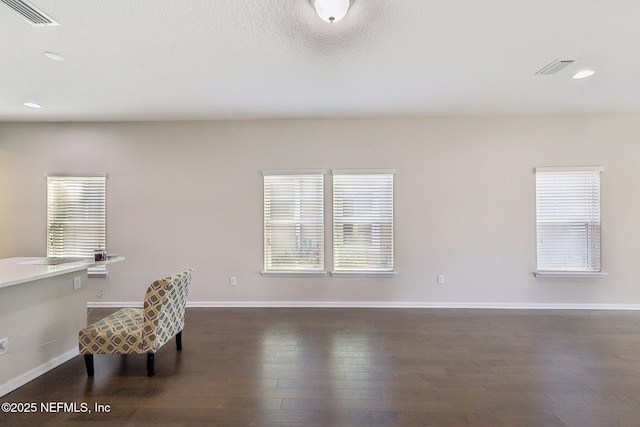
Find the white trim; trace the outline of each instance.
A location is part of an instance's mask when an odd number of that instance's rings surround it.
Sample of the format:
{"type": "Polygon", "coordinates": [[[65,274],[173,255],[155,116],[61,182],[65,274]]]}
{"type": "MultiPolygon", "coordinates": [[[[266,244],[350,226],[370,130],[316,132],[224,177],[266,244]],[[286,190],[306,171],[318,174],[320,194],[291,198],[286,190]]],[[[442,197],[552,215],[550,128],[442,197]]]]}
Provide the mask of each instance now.
{"type": "Polygon", "coordinates": [[[298,276],[302,277],[306,276],[313,277],[326,277],[327,273],[324,271],[309,271],[303,270],[297,271],[293,270],[289,271],[279,271],[274,270],[270,271],[262,271],[261,274],[264,277],[283,277],[298,276]]]}
{"type": "Polygon", "coordinates": [[[535,170],[536,173],[557,172],[604,172],[605,168],[601,166],[579,166],[575,167],[536,167],[535,170]]]}
{"type": "Polygon", "coordinates": [[[380,277],[378,278],[389,277],[397,277],[397,271],[332,271],[331,274],[332,277],[349,277],[358,278],[362,277],[369,278],[373,278],[380,277]]]}
{"type": "Polygon", "coordinates": [[[143,308],[143,302],[138,301],[132,302],[100,302],[97,301],[93,302],[87,302],[87,309],[98,308],[143,308]]]}
{"type": "Polygon", "coordinates": [[[36,378],[72,359],[79,354],[79,350],[76,345],[74,348],[30,370],[0,385],[0,397],[5,395],[15,390],[36,378]]]}
{"type": "Polygon", "coordinates": [[[347,175],[354,174],[358,175],[379,174],[396,174],[396,169],[335,169],[331,171],[332,175],[347,175]]]}
{"type": "Polygon", "coordinates": [[[324,258],[325,245],[324,240],[324,201],[325,177],[323,173],[264,175],[263,181],[263,272],[323,272],[325,267],[324,258]]]}
{"type": "Polygon", "coordinates": [[[536,278],[601,278],[606,277],[609,273],[594,271],[595,272],[581,271],[536,271],[533,273],[536,278]]]}
{"type": "Polygon", "coordinates": [[[280,175],[297,175],[320,174],[325,175],[327,172],[327,170],[317,169],[312,170],[265,170],[262,172],[263,176],[280,175]]]}
{"type": "MultiPolygon", "coordinates": [[[[524,310],[617,310],[640,311],[640,304],[621,304],[609,303],[605,304],[595,303],[489,303],[447,302],[415,302],[359,301],[187,301],[187,307],[192,308],[387,308],[410,309],[416,308],[423,309],[449,308],[454,309],[495,309],[524,310]]],[[[88,304],[88,308],[97,307],[109,308],[130,307],[143,307],[140,302],[97,302],[88,304]]]]}
{"type": "Polygon", "coordinates": [[[60,173],[46,174],[45,177],[79,177],[79,178],[86,177],[103,177],[108,179],[108,173],[104,172],[106,173],[86,173],[88,174],[80,173],[60,173]]]}

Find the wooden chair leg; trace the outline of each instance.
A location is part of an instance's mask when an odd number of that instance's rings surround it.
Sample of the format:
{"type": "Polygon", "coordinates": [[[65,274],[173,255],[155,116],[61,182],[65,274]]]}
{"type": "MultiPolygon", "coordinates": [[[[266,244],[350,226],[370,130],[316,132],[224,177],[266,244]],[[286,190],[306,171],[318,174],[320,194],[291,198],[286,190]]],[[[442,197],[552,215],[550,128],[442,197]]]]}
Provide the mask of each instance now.
{"type": "Polygon", "coordinates": [[[182,331],[181,331],[176,334],[176,341],[177,351],[181,351],[182,349],[182,331]]]}
{"type": "Polygon", "coordinates": [[[94,371],[93,354],[85,354],[84,357],[87,373],[88,376],[90,377],[94,376],[94,371]]]}

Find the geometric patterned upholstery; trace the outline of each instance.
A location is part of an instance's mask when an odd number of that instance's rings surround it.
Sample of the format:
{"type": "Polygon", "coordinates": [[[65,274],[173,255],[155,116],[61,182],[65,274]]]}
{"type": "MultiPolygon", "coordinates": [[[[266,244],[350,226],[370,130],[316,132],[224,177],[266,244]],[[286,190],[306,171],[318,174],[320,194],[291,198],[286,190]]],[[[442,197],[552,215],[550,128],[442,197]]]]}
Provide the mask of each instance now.
{"type": "Polygon", "coordinates": [[[79,352],[84,355],[103,354],[118,354],[147,353],[152,355],[165,343],[182,331],[184,324],[184,316],[188,291],[194,269],[188,268],[175,275],[156,280],[146,290],[143,309],[129,308],[123,308],[84,329],[79,332],[79,352]]]}
{"type": "Polygon", "coordinates": [[[130,308],[123,308],[105,318],[82,330],[79,334],[79,346],[80,354],[118,354],[145,353],[142,336],[143,332],[143,320],[142,309],[130,308]]]}
{"type": "Polygon", "coordinates": [[[144,320],[142,333],[143,343],[142,352],[155,352],[175,335],[184,328],[184,316],[189,285],[191,281],[193,269],[185,269],[176,275],[153,282],[149,287],[145,295],[143,313],[144,320]]]}

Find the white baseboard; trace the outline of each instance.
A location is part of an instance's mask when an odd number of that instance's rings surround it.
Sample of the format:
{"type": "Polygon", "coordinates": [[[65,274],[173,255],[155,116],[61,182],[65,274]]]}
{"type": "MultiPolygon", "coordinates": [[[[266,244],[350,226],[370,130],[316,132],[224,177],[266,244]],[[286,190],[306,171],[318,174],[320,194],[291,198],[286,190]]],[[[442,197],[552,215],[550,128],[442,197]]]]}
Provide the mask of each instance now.
{"type": "MultiPolygon", "coordinates": [[[[574,304],[564,303],[460,303],[448,302],[444,303],[436,302],[396,302],[374,301],[242,301],[188,301],[186,307],[215,308],[339,308],[447,308],[470,309],[500,309],[543,310],[621,310],[640,311],[640,304],[586,304],[578,303],[574,304]]],[[[106,307],[110,308],[127,307],[142,307],[142,302],[88,302],[88,308],[106,307]]]]}
{"type": "Polygon", "coordinates": [[[57,357],[41,365],[6,382],[0,385],[0,397],[5,395],[13,391],[40,376],[60,365],[70,360],[79,354],[79,350],[77,346],[76,347],[57,357]]]}
{"type": "Polygon", "coordinates": [[[137,301],[135,302],[88,302],[87,305],[88,309],[95,308],[122,308],[126,307],[137,308],[143,308],[143,301],[137,301]]]}

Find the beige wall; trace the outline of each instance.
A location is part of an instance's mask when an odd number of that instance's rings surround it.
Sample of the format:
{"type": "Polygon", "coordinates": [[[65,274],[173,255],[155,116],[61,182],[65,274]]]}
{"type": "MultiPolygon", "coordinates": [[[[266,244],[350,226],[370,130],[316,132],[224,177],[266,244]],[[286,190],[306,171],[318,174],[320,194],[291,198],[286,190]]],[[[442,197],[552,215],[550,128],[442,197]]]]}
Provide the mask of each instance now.
{"type": "MultiPolygon", "coordinates": [[[[140,302],[147,286],[154,278],[173,273],[186,265],[197,268],[189,301],[205,304],[282,304],[407,305],[498,306],[596,305],[640,308],[640,292],[635,275],[640,249],[640,119],[639,115],[603,116],[424,119],[57,124],[0,124],[0,257],[45,255],[45,173],[108,172],[108,250],[126,256],[127,261],[111,266],[109,279],[90,279],[88,299],[96,302],[99,291],[104,291],[100,302],[140,302]],[[395,168],[396,278],[262,278],[262,169],[328,169],[336,168],[395,168]],[[535,268],[535,199],[534,166],[599,165],[606,167],[602,178],[603,256],[606,279],[535,279],[531,273],[535,268]],[[437,285],[436,274],[445,274],[446,285],[437,285]],[[238,287],[229,287],[229,276],[238,277],[238,287]]],[[[330,205],[327,199],[326,258],[330,270],[330,205]]]]}

